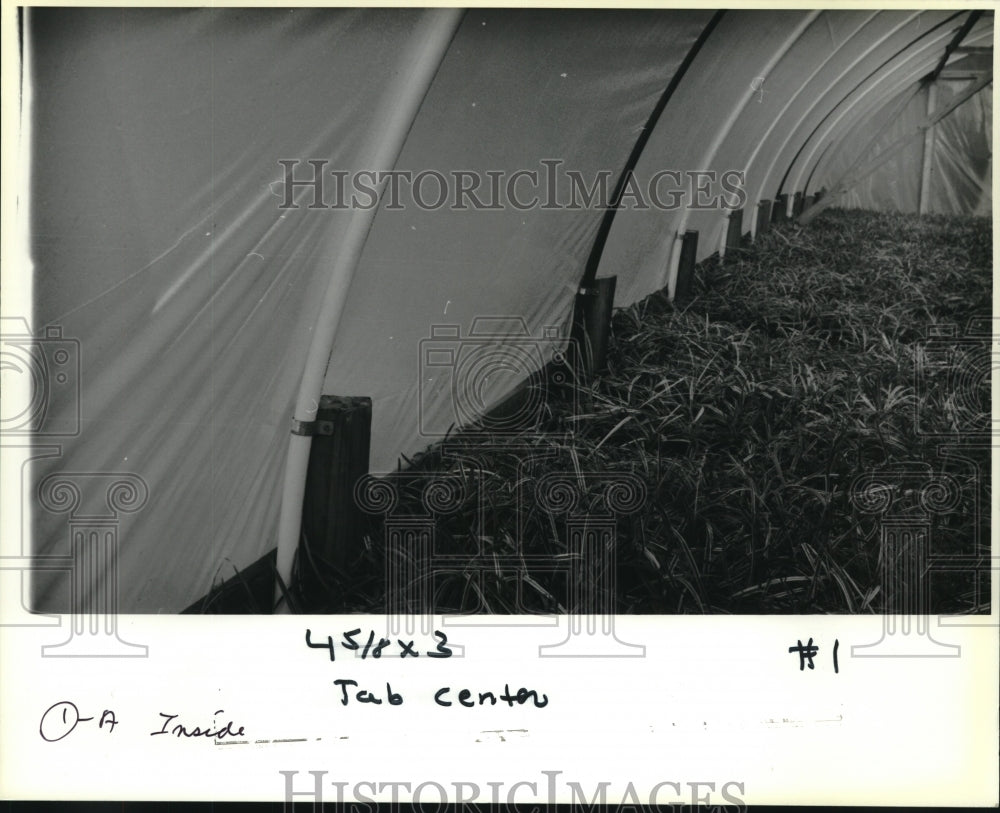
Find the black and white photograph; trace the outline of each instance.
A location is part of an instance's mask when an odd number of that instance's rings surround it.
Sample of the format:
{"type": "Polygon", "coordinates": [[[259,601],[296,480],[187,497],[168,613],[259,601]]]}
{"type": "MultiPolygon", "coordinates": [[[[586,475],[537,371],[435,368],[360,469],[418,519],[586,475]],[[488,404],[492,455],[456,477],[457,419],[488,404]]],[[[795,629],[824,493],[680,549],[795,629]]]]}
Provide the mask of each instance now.
{"type": "MultiPolygon", "coordinates": [[[[207,759],[218,769],[178,785],[176,800],[421,802],[483,804],[549,802],[745,807],[750,803],[997,804],[996,635],[997,559],[992,548],[993,386],[998,333],[993,310],[993,8],[988,5],[899,8],[181,7],[3,5],[2,540],[2,655],[21,664],[4,697],[3,761],[31,737],[17,764],[76,754],[152,753],[170,746],[178,775],[207,759]],[[797,765],[806,743],[831,741],[857,764],[850,789],[817,764],[809,792],[780,784],[758,743],[771,741],[797,765]],[[344,775],[406,714],[426,722],[390,748],[424,751],[402,796],[393,775],[344,775]],[[931,742],[950,754],[938,776],[931,745],[910,769],[925,778],[885,780],[851,742],[870,728],[907,743],[896,759],[931,742]],[[595,779],[596,752],[540,764],[532,755],[587,739],[648,754],[595,779]],[[490,753],[503,743],[497,777],[430,772],[430,752],[490,753]],[[894,728],[921,682],[950,694],[922,729],[894,728]],[[641,698],[680,659],[670,703],[641,698]],[[571,667],[605,677],[595,713],[571,667]],[[271,698],[237,713],[248,695],[290,698],[287,718],[271,698]],[[659,774],[688,737],[700,744],[659,774]],[[323,712],[305,714],[321,680],[323,712]],[[171,685],[198,700],[172,706],[171,685]],[[255,776],[228,796],[239,771],[255,776]],[[148,703],[134,684],[150,678],[148,703]]],[[[83,765],[61,784],[1,771],[0,799],[160,799],[166,780],[101,779],[87,792],[83,765]]]]}

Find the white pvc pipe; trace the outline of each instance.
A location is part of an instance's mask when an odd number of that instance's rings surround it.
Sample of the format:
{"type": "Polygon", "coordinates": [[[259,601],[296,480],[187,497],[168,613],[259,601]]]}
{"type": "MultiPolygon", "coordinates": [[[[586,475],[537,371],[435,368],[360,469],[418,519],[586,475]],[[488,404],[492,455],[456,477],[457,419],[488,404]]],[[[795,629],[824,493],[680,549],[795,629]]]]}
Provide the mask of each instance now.
{"type": "MultiPolygon", "coordinates": [[[[802,177],[811,177],[818,181],[824,178],[818,168],[828,166],[850,134],[865,123],[865,118],[885,99],[892,100],[908,86],[933,68],[939,59],[937,52],[940,46],[953,32],[946,29],[921,45],[916,52],[906,54],[895,67],[886,70],[876,79],[833,120],[826,125],[822,135],[817,135],[810,150],[799,158],[796,171],[792,176],[791,188],[799,188],[803,185],[802,177]],[[869,94],[879,90],[879,85],[891,81],[891,86],[877,94],[874,99],[865,99],[869,94]],[[824,152],[830,141],[837,133],[841,133],[837,145],[831,150],[824,152]],[[849,117],[849,121],[843,126],[839,123],[849,117]]],[[[967,35],[964,44],[969,45],[984,39],[991,43],[993,33],[992,27],[967,35]]]]}
{"type": "MultiPolygon", "coordinates": [[[[751,83],[739,101],[733,108],[707,147],[699,167],[706,169],[710,166],[719,150],[748,105],[758,92],[751,83]]],[[[808,28],[812,25],[822,12],[817,9],[805,15],[780,47],[771,57],[760,71],[761,75],[767,76],[800,39],[808,28]]],[[[682,212],[679,225],[675,232],[673,247],[668,265],[668,276],[667,283],[668,291],[675,290],[676,278],[679,268],[680,250],[683,235],[687,229],[691,211],[686,208],[682,212]]]]}
{"type": "MultiPolygon", "coordinates": [[[[793,126],[785,128],[785,135],[778,149],[773,151],[771,161],[760,182],[755,197],[747,203],[754,214],[751,232],[755,237],[757,232],[756,215],[758,205],[763,200],[770,177],[777,163],[803,123],[820,105],[826,102],[834,88],[862,62],[885,45],[890,39],[920,16],[919,10],[901,22],[871,44],[864,52],[851,55],[852,61],[827,82],[826,88],[818,92],[811,90],[812,99],[793,126]]],[[[748,178],[751,174],[751,169],[766,144],[770,146],[771,134],[784,120],[785,116],[814,79],[821,75],[826,66],[848,48],[854,37],[879,16],[877,10],[837,46],[825,60],[817,65],[813,72],[803,83],[800,89],[790,96],[753,149],[744,166],[748,178]]],[[[796,185],[791,188],[798,190],[800,186],[796,185]]]]}
{"type": "MultiPolygon", "coordinates": [[[[462,18],[463,9],[448,8],[428,10],[411,36],[407,52],[397,63],[396,78],[385,94],[371,127],[375,145],[364,169],[376,172],[389,172],[394,168],[413,122],[462,18]]],[[[330,276],[308,353],[293,415],[294,420],[305,422],[315,421],[330,354],[351,281],[378,209],[378,205],[353,211],[330,276]]],[[[289,443],[278,528],[277,573],[286,585],[290,584],[295,554],[298,546],[307,469],[311,446],[311,437],[292,433],[289,443]]],[[[276,612],[288,612],[287,602],[278,602],[276,612]]],[[[380,203],[385,184],[384,180],[377,190],[380,203]]],[[[282,597],[276,584],[276,601],[282,597]]]]}
{"type": "Polygon", "coordinates": [[[830,165],[854,130],[864,125],[868,116],[899,98],[935,64],[937,57],[934,52],[940,40],[946,36],[947,32],[937,39],[933,39],[923,45],[915,52],[903,55],[898,63],[884,71],[850,101],[844,101],[843,109],[834,117],[825,123],[822,132],[818,132],[811,145],[798,159],[794,172],[789,174],[791,188],[801,188],[810,175],[815,179],[822,178],[819,167],[830,165]],[[831,150],[825,151],[834,137],[838,142],[831,150]]]}
{"type": "MultiPolygon", "coordinates": [[[[934,162],[934,125],[932,124],[924,134],[924,152],[920,174],[920,202],[917,208],[918,212],[923,215],[930,211],[931,199],[931,166],[934,162]]],[[[927,118],[930,119],[934,114],[934,105],[937,99],[937,82],[932,82],[927,89],[927,118]]]]}
{"type": "MultiPolygon", "coordinates": [[[[931,124],[925,132],[923,148],[921,179],[919,193],[918,214],[923,215],[928,213],[930,205],[930,191],[932,162],[935,139],[935,125],[931,124]]],[[[929,84],[926,108],[926,116],[930,120],[934,113],[937,85],[935,81],[929,84]]]]}

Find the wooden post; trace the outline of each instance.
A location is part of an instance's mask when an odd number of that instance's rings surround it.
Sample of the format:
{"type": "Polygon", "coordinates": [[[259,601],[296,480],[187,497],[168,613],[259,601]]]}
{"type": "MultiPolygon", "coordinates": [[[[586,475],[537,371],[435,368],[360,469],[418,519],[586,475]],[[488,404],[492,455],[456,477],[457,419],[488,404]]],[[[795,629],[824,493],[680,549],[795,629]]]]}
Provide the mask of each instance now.
{"type": "MultiPolygon", "coordinates": [[[[930,207],[930,198],[932,163],[935,139],[935,127],[933,123],[924,133],[923,155],[918,210],[920,215],[928,214],[930,207]]],[[[931,82],[928,87],[926,115],[928,119],[932,118],[936,101],[936,94],[937,86],[936,82],[931,82]]]]}
{"type": "Polygon", "coordinates": [[[345,574],[350,563],[360,550],[362,514],[354,499],[354,488],[357,481],[369,472],[372,402],[368,397],[343,397],[324,395],[321,399],[316,421],[316,432],[312,442],[303,505],[302,528],[303,538],[299,550],[299,572],[303,580],[303,589],[309,594],[321,588],[323,580],[329,581],[331,575],[338,572],[345,574]]]}
{"type": "Polygon", "coordinates": [[[772,210],[771,222],[775,224],[784,223],[787,219],[787,208],[788,198],[787,194],[781,194],[776,196],[772,210]]]}
{"type": "Polygon", "coordinates": [[[615,289],[617,277],[612,276],[595,279],[591,287],[581,288],[576,297],[573,324],[571,335],[571,346],[576,348],[576,356],[574,360],[574,369],[582,381],[587,381],[605,368],[615,289]]]}
{"type": "Polygon", "coordinates": [[[674,299],[676,303],[690,298],[696,261],[698,238],[698,231],[688,230],[683,234],[674,299]]]}
{"type": "Polygon", "coordinates": [[[741,208],[731,211],[728,220],[727,231],[725,243],[726,256],[732,250],[739,248],[742,240],[742,228],[743,212],[741,208]]]}
{"type": "Polygon", "coordinates": [[[769,230],[771,214],[773,203],[769,200],[761,200],[757,206],[757,215],[754,233],[755,237],[765,233],[769,230]]]}
{"type": "Polygon", "coordinates": [[[803,196],[801,191],[794,192],[792,207],[792,219],[796,218],[803,212],[803,196]]]}

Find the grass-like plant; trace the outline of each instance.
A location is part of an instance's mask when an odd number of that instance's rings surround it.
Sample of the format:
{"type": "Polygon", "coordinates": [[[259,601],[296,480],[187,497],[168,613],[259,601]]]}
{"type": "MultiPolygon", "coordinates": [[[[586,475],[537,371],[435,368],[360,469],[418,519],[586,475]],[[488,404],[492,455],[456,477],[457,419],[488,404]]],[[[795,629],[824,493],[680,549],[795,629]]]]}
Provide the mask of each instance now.
{"type": "MultiPolygon", "coordinates": [[[[928,522],[931,557],[974,556],[989,548],[989,392],[992,260],[991,225],[982,219],[829,210],[806,229],[785,223],[741,248],[698,265],[691,299],[675,307],[662,291],[615,313],[607,368],[597,380],[576,386],[571,398],[547,388],[545,425],[481,440],[460,433],[410,463],[396,484],[402,496],[394,514],[422,515],[421,490],[428,477],[463,484],[448,512],[433,517],[433,549],[386,547],[387,527],[375,518],[350,574],[326,574],[329,590],[311,600],[316,611],[381,611],[386,603],[385,557],[395,557],[392,573],[410,575],[390,589],[416,596],[422,587],[438,612],[506,613],[584,611],[611,604],[620,613],[855,613],[885,611],[883,524],[889,521],[928,522]],[[535,496],[542,479],[559,473],[581,494],[573,521],[589,518],[606,545],[608,515],[600,490],[617,474],[641,479],[644,495],[638,509],[613,519],[615,573],[596,571],[595,558],[583,569],[565,517],[542,509],[535,496]],[[866,478],[880,479],[893,501],[892,516],[866,511],[852,494],[866,478]],[[946,481],[955,493],[929,507],[920,494],[946,481]]],[[[962,567],[928,571],[930,612],[988,612],[989,585],[962,567]]]]}

